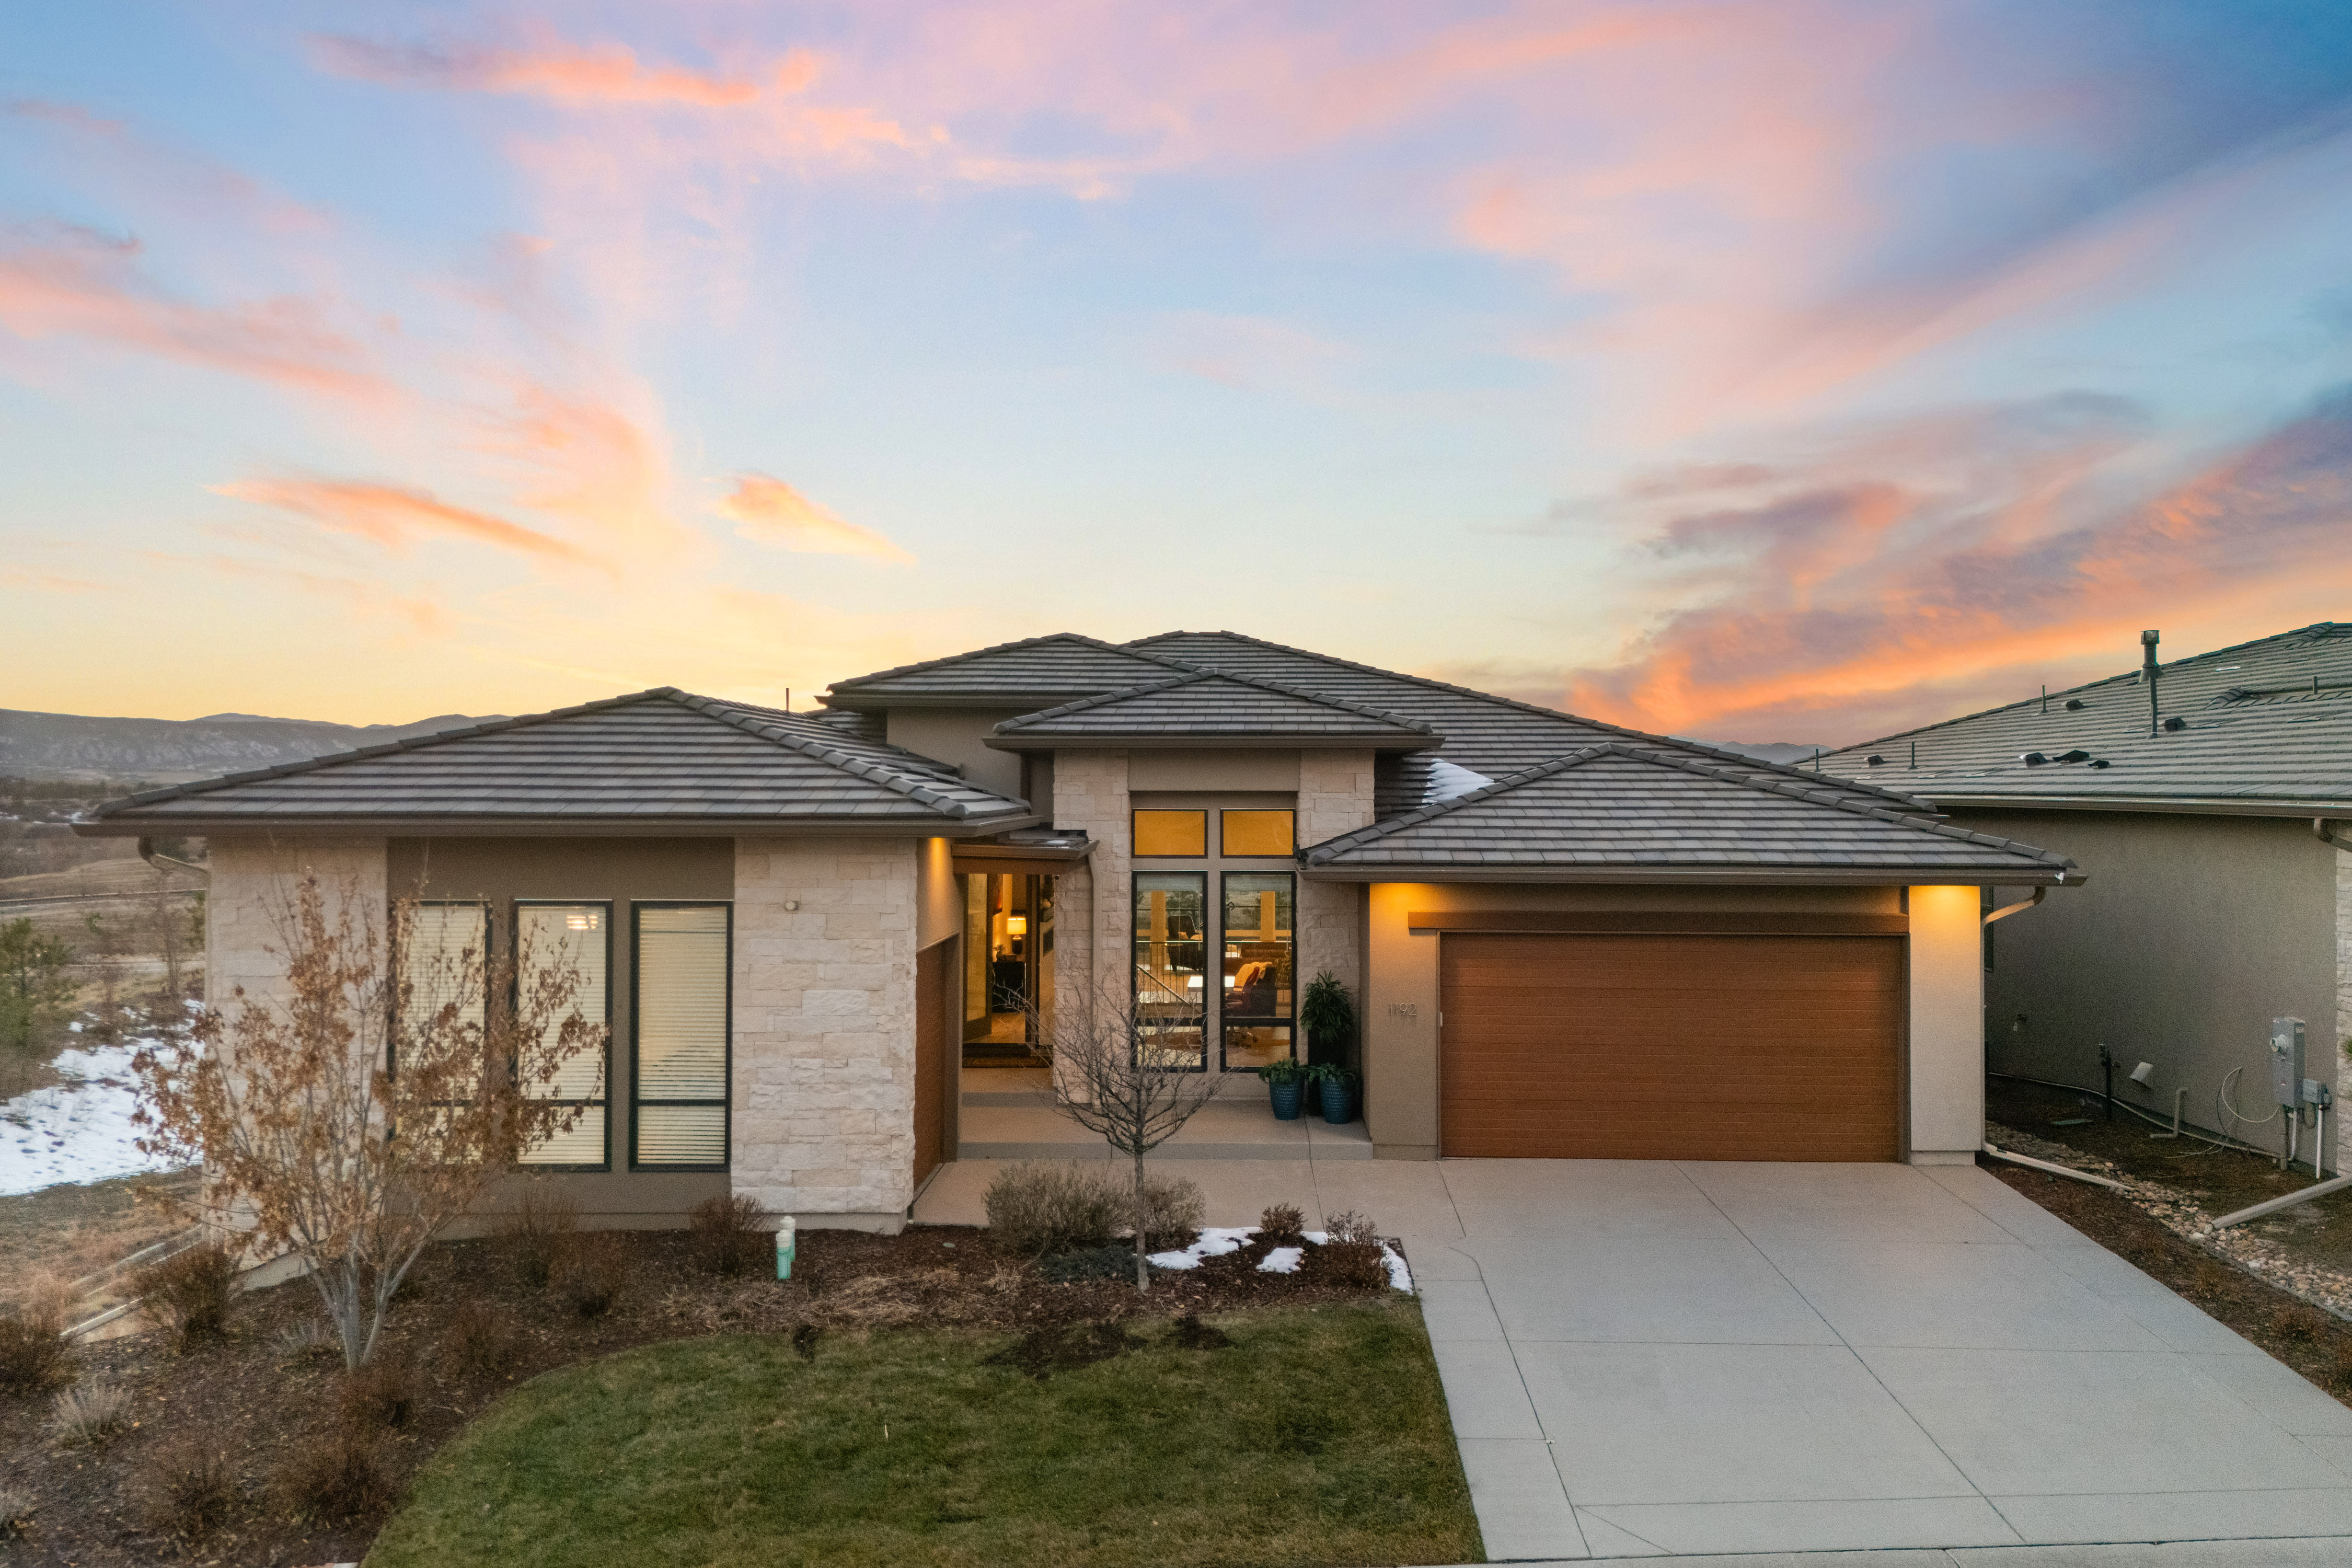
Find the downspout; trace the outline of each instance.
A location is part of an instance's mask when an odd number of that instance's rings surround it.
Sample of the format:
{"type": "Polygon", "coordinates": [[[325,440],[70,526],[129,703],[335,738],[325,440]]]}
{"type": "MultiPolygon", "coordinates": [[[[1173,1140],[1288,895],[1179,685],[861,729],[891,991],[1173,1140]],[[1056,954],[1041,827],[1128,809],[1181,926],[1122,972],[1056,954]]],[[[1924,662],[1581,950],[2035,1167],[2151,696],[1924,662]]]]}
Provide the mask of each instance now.
{"type": "Polygon", "coordinates": [[[170,868],[194,873],[209,882],[209,868],[158,854],[154,848],[154,839],[142,836],[136,842],[139,856],[159,872],[170,868]]]}
{"type": "Polygon", "coordinates": [[[2341,851],[2352,852],[2352,842],[2334,837],[2331,830],[2330,819],[2324,817],[2314,817],[2312,821],[2312,831],[2317,839],[2341,851]]]}
{"type": "Polygon", "coordinates": [[[1999,907],[1985,913],[1981,920],[1986,927],[2000,920],[2039,905],[2046,898],[2047,887],[2036,886],[2028,899],[1999,907]]]}

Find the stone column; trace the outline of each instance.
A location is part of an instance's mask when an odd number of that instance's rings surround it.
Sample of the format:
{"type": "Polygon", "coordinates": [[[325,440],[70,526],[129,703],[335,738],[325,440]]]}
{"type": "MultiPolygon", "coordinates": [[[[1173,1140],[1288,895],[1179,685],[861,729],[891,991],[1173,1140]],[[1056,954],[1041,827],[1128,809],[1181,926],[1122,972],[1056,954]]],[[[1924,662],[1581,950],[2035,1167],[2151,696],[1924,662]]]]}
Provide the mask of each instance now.
{"type": "Polygon", "coordinates": [[[915,978],[919,843],[883,838],[739,839],[736,843],[732,1183],[734,1191],[809,1224],[897,1231],[914,1187],[915,978]]]}

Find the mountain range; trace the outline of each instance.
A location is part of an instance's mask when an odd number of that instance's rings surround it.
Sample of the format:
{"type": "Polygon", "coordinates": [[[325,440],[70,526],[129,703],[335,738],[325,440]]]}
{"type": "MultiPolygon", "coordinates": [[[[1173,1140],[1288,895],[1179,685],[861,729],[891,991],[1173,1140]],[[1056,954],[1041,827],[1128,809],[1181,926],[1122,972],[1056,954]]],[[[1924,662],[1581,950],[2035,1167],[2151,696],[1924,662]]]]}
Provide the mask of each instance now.
{"type": "Polygon", "coordinates": [[[256,769],[485,721],[484,718],[450,713],[404,724],[350,725],[225,712],[186,721],[98,717],[0,709],[0,775],[41,780],[142,781],[163,784],[256,769]]]}

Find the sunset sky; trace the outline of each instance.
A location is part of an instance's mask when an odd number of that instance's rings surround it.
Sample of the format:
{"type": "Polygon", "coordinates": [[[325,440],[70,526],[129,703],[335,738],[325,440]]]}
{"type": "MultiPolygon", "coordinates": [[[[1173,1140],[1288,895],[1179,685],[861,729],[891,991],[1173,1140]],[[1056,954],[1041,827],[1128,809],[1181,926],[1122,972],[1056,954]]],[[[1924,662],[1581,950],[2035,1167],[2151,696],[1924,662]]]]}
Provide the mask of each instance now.
{"type": "Polygon", "coordinates": [[[295,5],[190,3],[0,7],[0,707],[179,718],[226,710],[360,722],[544,709],[657,684],[803,707],[830,679],[1024,635],[1231,628],[1677,734],[1843,742],[2132,666],[2144,626],[2176,657],[2352,611],[2352,11],[2330,3],[1277,4],[295,5]]]}

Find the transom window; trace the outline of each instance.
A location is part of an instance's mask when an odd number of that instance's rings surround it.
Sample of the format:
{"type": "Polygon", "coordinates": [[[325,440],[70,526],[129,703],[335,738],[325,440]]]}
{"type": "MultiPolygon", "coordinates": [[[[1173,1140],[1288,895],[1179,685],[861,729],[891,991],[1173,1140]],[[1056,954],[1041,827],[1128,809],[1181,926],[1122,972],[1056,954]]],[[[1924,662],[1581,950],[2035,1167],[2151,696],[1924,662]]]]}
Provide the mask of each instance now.
{"type": "Polygon", "coordinates": [[[1138,809],[1132,813],[1134,852],[1137,857],[1198,858],[1207,854],[1206,810],[1138,809]]]}

